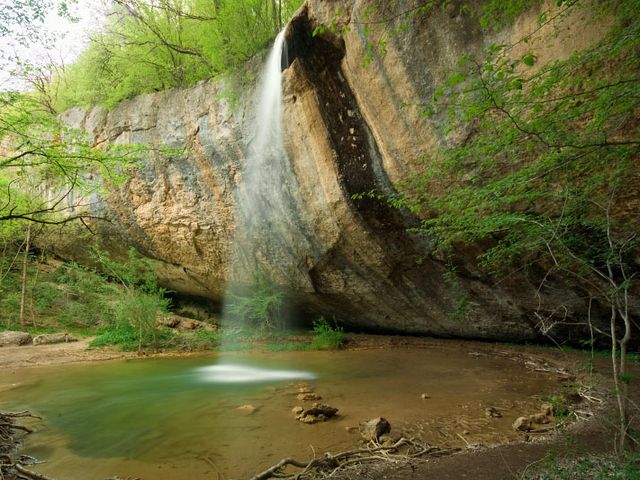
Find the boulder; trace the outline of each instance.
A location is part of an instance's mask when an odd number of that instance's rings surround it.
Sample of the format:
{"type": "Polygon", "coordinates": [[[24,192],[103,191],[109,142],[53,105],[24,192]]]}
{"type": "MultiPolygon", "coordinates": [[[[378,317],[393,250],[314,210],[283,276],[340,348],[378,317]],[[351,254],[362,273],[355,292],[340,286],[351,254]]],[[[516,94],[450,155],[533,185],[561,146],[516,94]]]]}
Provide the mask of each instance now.
{"type": "Polygon", "coordinates": [[[383,446],[388,448],[391,447],[400,440],[401,437],[396,435],[384,434],[379,437],[379,443],[383,446]]]}
{"type": "Polygon", "coordinates": [[[32,337],[29,333],[25,332],[15,331],[7,331],[3,332],[0,332],[0,346],[21,345],[26,345],[32,343],[32,337]]]}
{"type": "Polygon", "coordinates": [[[180,323],[180,319],[176,316],[166,316],[156,320],[156,324],[161,327],[174,328],[176,328],[179,324],[180,323]]]}
{"type": "Polygon", "coordinates": [[[391,430],[391,425],[385,418],[381,417],[377,417],[364,423],[360,425],[360,433],[363,438],[368,441],[378,441],[381,436],[390,432],[391,430]]]}
{"type": "Polygon", "coordinates": [[[75,342],[79,340],[68,333],[64,332],[65,333],[42,334],[37,336],[33,338],[33,344],[36,345],[54,344],[61,343],[75,342]]]}

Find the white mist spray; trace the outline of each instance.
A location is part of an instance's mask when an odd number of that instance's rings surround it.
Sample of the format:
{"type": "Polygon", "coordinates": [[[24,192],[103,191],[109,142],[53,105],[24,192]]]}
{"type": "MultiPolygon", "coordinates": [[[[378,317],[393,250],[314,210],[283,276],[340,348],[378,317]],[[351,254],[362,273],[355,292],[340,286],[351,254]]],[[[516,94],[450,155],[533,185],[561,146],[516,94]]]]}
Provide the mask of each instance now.
{"type": "MultiPolygon", "coordinates": [[[[235,291],[248,296],[255,295],[252,285],[263,272],[261,262],[269,263],[269,273],[274,271],[273,265],[282,265],[286,255],[278,239],[288,239],[304,245],[304,240],[297,242],[298,234],[292,214],[294,210],[294,202],[285,186],[290,180],[292,173],[287,159],[283,138],[282,97],[282,67],[286,62],[285,30],[276,37],[265,67],[256,99],[255,119],[252,130],[253,134],[248,144],[247,161],[237,188],[236,209],[236,227],[231,264],[231,271],[225,299],[227,304],[223,313],[223,327],[228,328],[232,326],[229,311],[229,303],[235,302],[233,295],[235,291]]],[[[199,369],[200,378],[203,382],[224,383],[243,383],[277,381],[289,379],[314,379],[314,375],[309,372],[267,369],[234,364],[222,358],[219,364],[199,369]]]]}

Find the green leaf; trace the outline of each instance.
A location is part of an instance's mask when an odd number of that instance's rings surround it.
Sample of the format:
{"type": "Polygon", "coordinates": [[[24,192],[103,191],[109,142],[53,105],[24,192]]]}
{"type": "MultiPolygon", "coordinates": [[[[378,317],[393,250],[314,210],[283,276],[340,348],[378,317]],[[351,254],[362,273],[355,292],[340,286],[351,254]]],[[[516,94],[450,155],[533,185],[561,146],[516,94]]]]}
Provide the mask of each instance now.
{"type": "Polygon", "coordinates": [[[531,54],[526,54],[522,59],[523,63],[528,66],[531,67],[536,63],[537,59],[537,57],[535,55],[531,54]]]}

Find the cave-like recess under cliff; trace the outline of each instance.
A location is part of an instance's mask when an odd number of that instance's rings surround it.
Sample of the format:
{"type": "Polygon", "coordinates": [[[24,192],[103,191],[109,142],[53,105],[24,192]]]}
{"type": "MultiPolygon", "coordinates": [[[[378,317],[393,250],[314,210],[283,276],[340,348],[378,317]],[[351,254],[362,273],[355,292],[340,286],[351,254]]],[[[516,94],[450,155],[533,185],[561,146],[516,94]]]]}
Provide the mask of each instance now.
{"type": "MultiPolygon", "coordinates": [[[[491,339],[526,340],[540,338],[535,311],[566,304],[569,319],[582,316],[588,307],[585,300],[560,279],[551,279],[538,304],[535,279],[521,275],[506,282],[495,282],[476,267],[474,247],[461,248],[453,258],[456,276],[446,275],[445,260],[432,256],[430,239],[410,232],[421,219],[389,206],[384,196],[393,195],[402,178],[416,167],[415,160],[442,141],[418,107],[431,95],[441,73],[453,65],[463,53],[481,52],[484,45],[521,35],[537,21],[535,8],[500,32],[482,32],[476,19],[458,14],[456,9],[435,9],[427,15],[414,17],[403,30],[389,34],[397,25],[389,21],[388,41],[384,53],[371,48],[363,13],[375,0],[349,1],[308,0],[291,21],[287,34],[288,64],[284,66],[284,110],[287,162],[278,173],[283,180],[273,187],[274,194],[284,199],[282,217],[286,226],[258,239],[248,239],[250,255],[239,259],[284,288],[295,314],[332,315],[354,329],[491,339]],[[463,314],[452,315],[463,298],[465,306],[463,314]]],[[[146,95],[124,102],[113,111],[73,109],[63,115],[66,122],[91,132],[98,143],[106,140],[170,146],[185,152],[171,156],[154,155],[124,188],[106,198],[103,208],[112,221],[100,228],[103,244],[116,252],[131,244],[156,261],[161,284],[178,293],[220,305],[230,276],[234,234],[246,219],[235,209],[236,195],[247,162],[244,154],[250,134],[247,126],[253,114],[250,90],[244,93],[240,107],[233,107],[224,98],[225,86],[212,80],[191,88],[146,95]]],[[[526,48],[540,49],[540,58],[549,62],[567,55],[568,34],[576,48],[585,48],[597,35],[582,35],[582,47],[574,34],[587,28],[585,18],[569,32],[562,31],[539,46],[535,37],[526,48]]],[[[82,247],[67,239],[57,245],[63,255],[79,257],[82,247]]],[[[404,2],[390,2],[385,12],[392,20],[404,2]]],[[[575,333],[567,329],[559,334],[569,339],[575,333]]]]}

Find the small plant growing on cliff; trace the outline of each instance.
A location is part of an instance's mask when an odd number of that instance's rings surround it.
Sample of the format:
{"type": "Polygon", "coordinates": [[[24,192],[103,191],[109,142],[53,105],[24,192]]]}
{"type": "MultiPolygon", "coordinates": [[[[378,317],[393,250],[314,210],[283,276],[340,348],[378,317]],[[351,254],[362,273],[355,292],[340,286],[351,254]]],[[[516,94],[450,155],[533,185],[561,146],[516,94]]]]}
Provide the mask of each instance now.
{"type": "Polygon", "coordinates": [[[320,349],[333,350],[341,348],[345,342],[345,334],[342,327],[337,326],[337,322],[335,320],[331,323],[321,315],[318,319],[313,322],[313,339],[310,346],[311,349],[320,349]]]}

